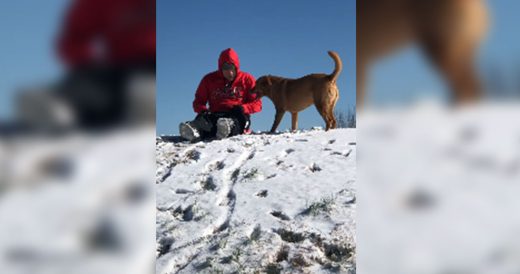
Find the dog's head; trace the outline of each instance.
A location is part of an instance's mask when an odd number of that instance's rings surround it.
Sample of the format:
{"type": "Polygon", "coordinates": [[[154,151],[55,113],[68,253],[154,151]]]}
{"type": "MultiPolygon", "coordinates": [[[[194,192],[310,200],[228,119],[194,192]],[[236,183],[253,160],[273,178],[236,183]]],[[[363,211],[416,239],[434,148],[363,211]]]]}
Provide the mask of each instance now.
{"type": "Polygon", "coordinates": [[[251,93],[255,94],[259,97],[265,96],[271,94],[272,83],[270,74],[266,76],[263,76],[257,79],[255,87],[251,92],[251,93]]]}

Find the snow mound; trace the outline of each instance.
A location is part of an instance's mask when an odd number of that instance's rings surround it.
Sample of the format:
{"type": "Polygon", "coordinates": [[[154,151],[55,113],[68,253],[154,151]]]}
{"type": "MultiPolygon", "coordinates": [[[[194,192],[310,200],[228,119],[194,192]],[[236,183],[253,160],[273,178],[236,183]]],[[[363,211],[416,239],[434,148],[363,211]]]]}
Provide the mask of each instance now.
{"type": "Polygon", "coordinates": [[[223,273],[259,271],[269,273],[303,272],[316,273],[355,273],[355,231],[356,129],[338,129],[326,132],[322,130],[303,131],[295,133],[243,135],[215,141],[190,144],[182,141],[177,137],[160,137],[156,143],[156,202],[157,206],[156,225],[157,258],[156,273],[223,273]]]}

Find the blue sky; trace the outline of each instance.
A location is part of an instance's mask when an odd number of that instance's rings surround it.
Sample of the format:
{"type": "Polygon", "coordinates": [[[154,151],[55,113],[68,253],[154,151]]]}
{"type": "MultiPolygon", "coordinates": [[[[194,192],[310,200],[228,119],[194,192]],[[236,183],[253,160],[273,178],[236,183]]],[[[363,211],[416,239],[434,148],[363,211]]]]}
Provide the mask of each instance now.
{"type": "Polygon", "coordinates": [[[21,87],[31,86],[52,81],[60,75],[61,67],[54,57],[53,41],[58,29],[67,0],[47,0],[43,1],[25,0],[0,1],[0,37],[2,37],[0,44],[0,120],[6,119],[11,115],[15,91],[21,87]]]}
{"type": "MultiPolygon", "coordinates": [[[[244,69],[256,76],[268,73],[289,77],[297,77],[313,72],[331,72],[333,64],[326,51],[330,49],[338,51],[346,67],[339,78],[340,98],[337,108],[343,110],[354,105],[355,75],[354,67],[355,27],[354,1],[298,1],[298,6],[289,1],[240,2],[236,1],[181,1],[157,0],[158,44],[158,73],[157,116],[159,133],[176,133],[178,122],[193,118],[191,103],[194,92],[202,76],[216,68],[218,54],[223,48],[234,47],[239,53],[244,69]]],[[[14,92],[21,87],[54,81],[60,78],[61,68],[53,52],[53,43],[67,0],[19,1],[0,1],[0,93],[0,121],[6,119],[12,111],[14,92]]],[[[415,47],[409,47],[381,61],[373,70],[371,90],[374,101],[388,101],[405,100],[417,94],[443,97],[444,84],[430,68],[415,47]]],[[[520,58],[520,39],[517,34],[519,1],[487,1],[491,9],[492,22],[491,31],[481,50],[480,63],[482,72],[490,64],[498,65],[508,72],[511,79],[516,79],[513,74],[519,72],[520,58]]],[[[274,116],[271,102],[264,98],[264,112],[253,117],[255,130],[268,130],[274,116]]],[[[301,114],[301,126],[306,127],[324,124],[312,106],[301,114]]],[[[286,115],[280,129],[289,128],[290,115],[286,115]]]]}
{"type": "MultiPolygon", "coordinates": [[[[256,78],[266,74],[295,78],[318,72],[330,73],[333,69],[334,63],[327,54],[327,50],[337,51],[344,63],[344,68],[338,80],[340,96],[336,109],[345,111],[355,105],[355,0],[309,1],[277,1],[181,1],[157,0],[157,134],[168,134],[177,133],[179,122],[193,119],[195,115],[192,106],[195,91],[202,77],[206,74],[217,69],[218,56],[223,49],[231,47],[238,52],[241,62],[241,69],[250,73],[256,78]]],[[[263,112],[252,115],[252,125],[254,130],[270,130],[274,117],[274,108],[269,98],[263,98],[263,112]]],[[[313,106],[300,113],[299,128],[309,128],[313,126],[324,126],[324,122],[313,106]]],[[[279,130],[290,128],[290,114],[286,114],[279,130]]]]}

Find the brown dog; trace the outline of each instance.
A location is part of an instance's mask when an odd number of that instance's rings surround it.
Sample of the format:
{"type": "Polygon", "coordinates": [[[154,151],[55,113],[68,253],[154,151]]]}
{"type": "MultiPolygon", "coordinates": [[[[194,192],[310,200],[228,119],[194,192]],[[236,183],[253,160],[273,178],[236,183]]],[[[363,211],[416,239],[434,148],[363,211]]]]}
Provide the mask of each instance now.
{"type": "Polygon", "coordinates": [[[438,69],[447,82],[452,92],[453,100],[458,103],[476,100],[480,95],[480,89],[474,66],[476,49],[487,30],[488,20],[484,0],[435,0],[431,1],[413,0],[357,0],[357,107],[361,107],[363,102],[367,67],[377,59],[393,50],[411,42],[417,42],[434,67],[438,69]]]}
{"type": "Polygon", "coordinates": [[[268,75],[260,77],[256,82],[256,86],[252,92],[270,98],[275,105],[276,113],[273,125],[270,132],[275,132],[285,112],[288,111],[292,114],[292,130],[296,131],[298,120],[298,113],[313,104],[315,105],[318,111],[326,123],[326,130],[336,127],[336,120],[334,116],[334,109],[339,96],[336,84],[336,80],[342,69],[342,63],[337,53],[330,51],[328,53],[335,62],[335,69],[330,75],[324,74],[312,74],[296,79],[291,79],[268,75]]]}

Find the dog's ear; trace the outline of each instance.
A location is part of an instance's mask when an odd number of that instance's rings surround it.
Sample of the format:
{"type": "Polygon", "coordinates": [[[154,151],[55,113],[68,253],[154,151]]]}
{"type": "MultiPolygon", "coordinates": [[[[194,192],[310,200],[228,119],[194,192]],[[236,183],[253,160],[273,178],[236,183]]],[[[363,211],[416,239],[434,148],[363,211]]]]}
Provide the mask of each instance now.
{"type": "Polygon", "coordinates": [[[272,86],[271,77],[269,74],[266,78],[269,85],[270,86],[272,86]]]}

